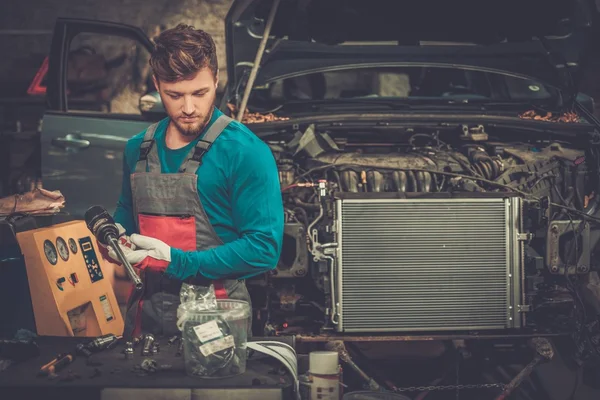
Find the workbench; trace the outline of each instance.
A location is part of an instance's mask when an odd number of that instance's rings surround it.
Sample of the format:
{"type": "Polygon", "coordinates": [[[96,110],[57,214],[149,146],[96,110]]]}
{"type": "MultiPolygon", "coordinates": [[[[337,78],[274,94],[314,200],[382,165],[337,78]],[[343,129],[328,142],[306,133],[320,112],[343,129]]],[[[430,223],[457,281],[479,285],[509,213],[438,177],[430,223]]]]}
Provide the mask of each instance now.
{"type": "MultiPolygon", "coordinates": [[[[122,352],[125,343],[121,341],[115,348],[96,353],[88,359],[78,355],[73,362],[57,373],[58,378],[38,377],[39,368],[51,360],[59,353],[74,352],[77,344],[89,342],[90,338],[60,337],[37,337],[36,341],[40,350],[39,356],[14,364],[0,373],[0,399],[15,399],[22,400],[32,398],[89,399],[138,398],[215,399],[235,398],[268,400],[273,399],[293,399],[294,379],[277,360],[254,352],[247,362],[246,372],[233,377],[213,379],[204,379],[185,375],[183,356],[176,356],[178,345],[167,345],[168,338],[158,338],[160,345],[160,352],[150,356],[142,356],[140,344],[135,349],[135,353],[131,359],[127,360],[122,352]],[[147,358],[155,359],[158,366],[170,366],[164,370],[144,374],[137,367],[147,358]],[[161,397],[151,396],[158,391],[149,389],[161,389],[161,397]],[[166,396],[164,390],[172,390],[166,396]]],[[[253,340],[263,340],[268,338],[254,338],[253,340]]],[[[284,337],[280,341],[287,342],[284,337]]]]}

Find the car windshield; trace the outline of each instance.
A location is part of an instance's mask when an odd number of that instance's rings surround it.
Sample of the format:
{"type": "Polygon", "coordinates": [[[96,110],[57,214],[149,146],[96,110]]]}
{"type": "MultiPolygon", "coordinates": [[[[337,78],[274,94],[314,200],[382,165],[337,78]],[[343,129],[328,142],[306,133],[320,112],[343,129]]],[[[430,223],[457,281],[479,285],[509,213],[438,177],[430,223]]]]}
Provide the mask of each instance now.
{"type": "Polygon", "coordinates": [[[459,99],[507,102],[532,102],[555,99],[558,95],[557,89],[546,86],[533,80],[526,79],[488,72],[443,67],[370,67],[366,68],[347,69],[307,74],[299,76],[275,80],[254,89],[250,104],[267,107],[293,101],[327,100],[361,98],[375,98],[429,100],[433,101],[459,99]]]}

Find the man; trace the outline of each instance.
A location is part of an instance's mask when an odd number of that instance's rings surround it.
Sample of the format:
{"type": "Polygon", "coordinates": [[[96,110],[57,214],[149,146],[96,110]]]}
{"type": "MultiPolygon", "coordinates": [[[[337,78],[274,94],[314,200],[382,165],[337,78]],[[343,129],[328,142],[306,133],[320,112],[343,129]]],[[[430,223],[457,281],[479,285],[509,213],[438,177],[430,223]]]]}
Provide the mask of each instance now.
{"type": "Polygon", "coordinates": [[[128,235],[134,250],[124,247],[128,261],[138,268],[145,287],[140,295],[132,294],[127,305],[124,334],[128,337],[146,332],[169,335],[177,332],[176,322],[181,282],[207,286],[213,283],[218,297],[251,301],[243,280],[274,268],[280,256],[283,233],[283,209],[277,167],[269,147],[242,124],[226,116],[214,106],[218,79],[218,68],[215,45],[209,34],[184,24],[160,33],[155,40],[155,49],[150,60],[154,82],[169,116],[130,139],[125,147],[122,191],[114,217],[128,235]]]}

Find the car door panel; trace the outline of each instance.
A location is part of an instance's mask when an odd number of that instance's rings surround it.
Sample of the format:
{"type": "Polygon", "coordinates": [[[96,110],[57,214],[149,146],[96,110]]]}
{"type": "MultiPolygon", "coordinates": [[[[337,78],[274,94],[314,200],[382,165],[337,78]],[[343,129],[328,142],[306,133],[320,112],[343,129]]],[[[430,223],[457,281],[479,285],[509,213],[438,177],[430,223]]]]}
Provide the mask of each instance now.
{"type": "MultiPolygon", "coordinates": [[[[57,20],[52,41],[47,79],[47,95],[48,109],[44,115],[41,136],[41,151],[42,183],[47,190],[60,190],[65,197],[66,202],[65,211],[80,219],[89,207],[96,204],[104,207],[113,214],[120,192],[122,177],[123,153],[127,140],[145,129],[158,118],[139,114],[116,114],[105,110],[101,112],[83,110],[69,97],[73,90],[69,91],[67,73],[73,74],[73,63],[69,64],[70,47],[77,35],[105,35],[110,45],[111,38],[125,38],[149,53],[152,48],[151,42],[141,30],[131,26],[108,22],[61,18],[57,20]]],[[[93,54],[93,59],[98,59],[97,54],[93,54]]],[[[104,94],[99,89],[97,93],[104,94]]]]}
{"type": "Polygon", "coordinates": [[[66,210],[76,218],[82,218],[86,209],[95,203],[103,206],[113,214],[120,192],[122,175],[123,151],[126,143],[129,138],[143,131],[150,123],[146,121],[119,120],[106,118],[75,118],[69,115],[46,113],[41,137],[42,153],[42,174],[44,187],[53,190],[59,189],[66,198],[66,210]],[[88,146],[73,145],[71,141],[87,142],[88,146]]]}

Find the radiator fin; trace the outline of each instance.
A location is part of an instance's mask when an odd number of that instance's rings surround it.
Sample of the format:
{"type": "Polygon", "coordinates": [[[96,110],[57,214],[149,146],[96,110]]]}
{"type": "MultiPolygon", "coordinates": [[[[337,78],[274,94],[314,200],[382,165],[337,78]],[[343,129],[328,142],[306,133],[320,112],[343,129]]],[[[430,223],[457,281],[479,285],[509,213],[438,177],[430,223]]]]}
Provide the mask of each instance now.
{"type": "Polygon", "coordinates": [[[487,329],[500,329],[508,327],[510,299],[509,284],[510,262],[506,247],[511,245],[509,232],[510,218],[505,199],[470,199],[431,201],[421,200],[343,200],[337,205],[341,207],[341,220],[338,225],[341,257],[341,312],[343,331],[349,332],[487,329]]]}

